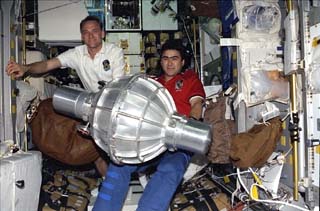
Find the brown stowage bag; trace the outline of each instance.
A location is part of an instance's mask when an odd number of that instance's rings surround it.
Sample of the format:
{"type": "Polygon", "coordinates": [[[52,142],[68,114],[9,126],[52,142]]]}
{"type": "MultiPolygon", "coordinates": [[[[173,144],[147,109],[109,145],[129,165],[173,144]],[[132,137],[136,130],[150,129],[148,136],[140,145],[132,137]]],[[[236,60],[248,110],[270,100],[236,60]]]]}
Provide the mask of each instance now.
{"type": "Polygon", "coordinates": [[[240,168],[257,167],[262,167],[266,162],[276,147],[277,142],[280,138],[282,133],[282,123],[279,117],[271,119],[267,125],[263,124],[256,125],[247,132],[241,133],[233,137],[231,144],[230,156],[235,166],[240,168]]]}
{"type": "Polygon", "coordinates": [[[32,135],[32,140],[34,144],[38,147],[41,152],[57,160],[70,165],[80,165],[87,164],[97,159],[99,156],[96,146],[93,140],[82,137],[77,131],[76,127],[80,122],[64,116],[57,113],[53,110],[52,99],[48,99],[41,102],[38,108],[38,111],[31,123],[32,135]]]}
{"type": "Polygon", "coordinates": [[[226,164],[231,162],[229,155],[232,137],[235,133],[235,121],[225,118],[226,106],[226,96],[219,96],[214,103],[211,99],[204,113],[204,122],[209,123],[211,126],[212,135],[212,139],[207,156],[208,160],[213,163],[226,164]]]}

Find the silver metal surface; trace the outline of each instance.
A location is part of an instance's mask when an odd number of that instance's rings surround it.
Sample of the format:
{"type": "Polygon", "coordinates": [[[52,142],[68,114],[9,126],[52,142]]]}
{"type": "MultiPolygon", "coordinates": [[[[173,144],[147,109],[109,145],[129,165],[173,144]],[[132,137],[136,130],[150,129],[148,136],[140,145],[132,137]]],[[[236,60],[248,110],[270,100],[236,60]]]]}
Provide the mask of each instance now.
{"type": "Polygon", "coordinates": [[[91,105],[87,103],[90,103],[91,96],[89,92],[83,90],[64,87],[61,88],[57,89],[54,93],[54,97],[53,104],[54,108],[60,112],[66,115],[74,118],[83,119],[87,122],[88,109],[89,109],[91,105]]]}
{"type": "Polygon", "coordinates": [[[209,125],[201,122],[188,119],[184,116],[177,114],[174,102],[170,94],[160,83],[141,74],[130,76],[125,76],[112,81],[106,84],[99,92],[95,93],[82,92],[77,90],[65,88],[58,88],[53,97],[53,105],[56,110],[70,116],[80,118],[90,123],[90,134],[100,148],[107,152],[113,161],[117,163],[124,163],[133,164],[146,162],[156,157],[168,149],[175,149],[179,148],[202,154],[206,153],[211,139],[211,130],[209,125]]]}

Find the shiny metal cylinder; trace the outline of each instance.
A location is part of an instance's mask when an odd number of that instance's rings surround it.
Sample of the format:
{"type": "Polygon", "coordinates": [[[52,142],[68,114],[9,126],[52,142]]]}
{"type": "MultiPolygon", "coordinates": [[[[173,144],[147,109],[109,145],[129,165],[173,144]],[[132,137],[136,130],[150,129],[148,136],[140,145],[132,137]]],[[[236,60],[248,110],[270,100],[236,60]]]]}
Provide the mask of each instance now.
{"type": "Polygon", "coordinates": [[[183,116],[177,114],[172,116],[172,118],[169,124],[166,129],[166,133],[164,142],[167,144],[168,148],[181,149],[194,152],[194,153],[205,154],[208,150],[208,146],[211,140],[211,133],[207,131],[211,131],[211,127],[207,124],[191,119],[189,119],[183,116]]]}
{"type": "Polygon", "coordinates": [[[73,88],[61,87],[56,90],[54,94],[53,101],[53,106],[58,112],[74,118],[82,119],[86,121],[88,121],[87,117],[89,116],[88,112],[89,112],[92,94],[84,90],[74,89],[73,88]]]}
{"type": "Polygon", "coordinates": [[[158,82],[143,75],[126,76],[119,78],[107,83],[99,92],[95,93],[82,92],[78,90],[63,88],[58,88],[53,97],[53,105],[56,110],[60,112],[73,117],[80,118],[90,123],[90,134],[98,146],[107,153],[114,162],[120,164],[124,163],[133,164],[144,163],[156,157],[168,149],[182,149],[201,154],[206,153],[211,139],[211,129],[209,125],[201,122],[189,119],[177,113],[175,104],[169,92],[158,82]]]}

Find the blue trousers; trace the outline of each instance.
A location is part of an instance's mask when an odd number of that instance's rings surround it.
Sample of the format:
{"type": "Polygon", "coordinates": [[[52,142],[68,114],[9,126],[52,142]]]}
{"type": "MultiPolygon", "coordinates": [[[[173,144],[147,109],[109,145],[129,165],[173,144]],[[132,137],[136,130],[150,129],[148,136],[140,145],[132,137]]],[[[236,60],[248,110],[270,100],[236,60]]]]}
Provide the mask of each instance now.
{"type": "Polygon", "coordinates": [[[110,163],[106,176],[106,178],[103,182],[93,209],[93,211],[121,211],[124,202],[128,191],[132,172],[141,172],[152,165],[157,165],[156,171],[148,182],[146,187],[139,201],[137,211],[167,211],[171,200],[176,190],[182,179],[190,160],[190,154],[180,151],[170,152],[168,151],[159,157],[151,161],[144,164],[134,165],[123,165],[121,166],[110,163]]]}

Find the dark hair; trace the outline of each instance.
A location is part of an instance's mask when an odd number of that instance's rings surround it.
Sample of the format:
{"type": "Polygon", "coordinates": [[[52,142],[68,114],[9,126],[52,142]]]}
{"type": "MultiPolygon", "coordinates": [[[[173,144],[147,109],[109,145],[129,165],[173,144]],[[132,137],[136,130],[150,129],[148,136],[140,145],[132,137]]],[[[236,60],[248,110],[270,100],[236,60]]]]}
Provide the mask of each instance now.
{"type": "Polygon", "coordinates": [[[85,23],[89,21],[94,21],[98,23],[100,27],[101,30],[103,30],[103,25],[101,21],[98,17],[94,16],[88,16],[80,22],[80,31],[82,31],[82,28],[85,23]]]}
{"type": "Polygon", "coordinates": [[[170,39],[172,40],[167,40],[162,46],[160,52],[160,58],[161,58],[163,53],[165,52],[163,51],[170,50],[174,50],[179,51],[180,55],[183,61],[184,60],[186,59],[185,49],[186,50],[182,43],[182,41],[178,39],[170,39]]]}
{"type": "MultiPolygon", "coordinates": [[[[189,53],[188,55],[188,48],[183,45],[183,41],[180,39],[170,39],[172,40],[167,40],[162,46],[161,50],[160,51],[160,58],[161,58],[164,51],[169,50],[176,50],[179,52],[182,59],[183,61],[184,59],[184,65],[182,68],[181,72],[183,72],[189,67],[191,63],[191,58],[189,53]]],[[[163,71],[161,68],[161,73],[162,75],[163,71]]],[[[160,64],[160,61],[159,62],[160,64]]]]}

